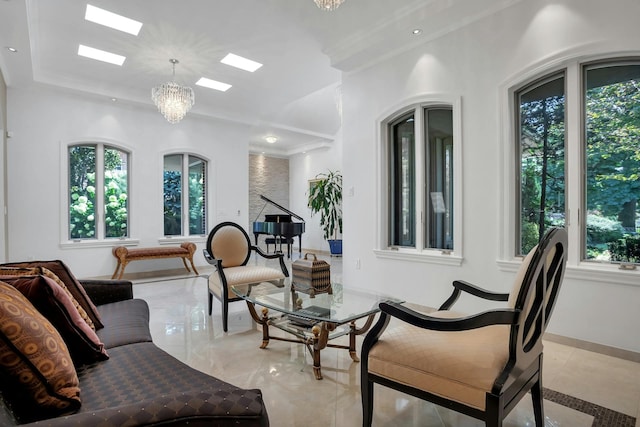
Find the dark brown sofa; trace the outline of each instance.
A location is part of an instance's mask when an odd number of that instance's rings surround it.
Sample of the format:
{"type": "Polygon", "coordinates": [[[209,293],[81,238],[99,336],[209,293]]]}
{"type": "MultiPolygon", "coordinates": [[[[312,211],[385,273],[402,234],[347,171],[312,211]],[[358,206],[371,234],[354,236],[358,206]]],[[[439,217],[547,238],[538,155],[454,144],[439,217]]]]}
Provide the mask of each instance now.
{"type": "Polygon", "coordinates": [[[128,281],[85,281],[80,282],[97,308],[104,328],[95,330],[108,353],[109,359],[76,366],[82,403],[76,413],[37,420],[43,416],[30,409],[21,407],[21,398],[0,374],[0,425],[59,426],[174,426],[178,425],[201,426],[269,426],[268,417],[260,390],[239,388],[187,366],[153,344],[149,328],[149,311],[147,303],[143,300],[133,298],[132,284],[128,281]]]}

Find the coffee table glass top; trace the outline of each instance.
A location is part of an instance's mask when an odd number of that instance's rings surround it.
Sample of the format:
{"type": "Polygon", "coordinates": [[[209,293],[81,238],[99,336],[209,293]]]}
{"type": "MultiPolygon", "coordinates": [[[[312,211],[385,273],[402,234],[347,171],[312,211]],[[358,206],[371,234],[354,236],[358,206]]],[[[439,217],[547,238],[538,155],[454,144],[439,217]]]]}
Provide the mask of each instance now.
{"type": "Polygon", "coordinates": [[[379,303],[385,301],[404,302],[387,295],[367,290],[344,286],[338,283],[332,283],[332,294],[326,293],[317,294],[313,297],[307,293],[291,291],[291,281],[287,279],[282,281],[277,285],[270,282],[264,282],[256,284],[233,286],[232,291],[242,298],[254,304],[286,314],[300,315],[306,318],[338,324],[348,323],[379,311],[379,303]]]}

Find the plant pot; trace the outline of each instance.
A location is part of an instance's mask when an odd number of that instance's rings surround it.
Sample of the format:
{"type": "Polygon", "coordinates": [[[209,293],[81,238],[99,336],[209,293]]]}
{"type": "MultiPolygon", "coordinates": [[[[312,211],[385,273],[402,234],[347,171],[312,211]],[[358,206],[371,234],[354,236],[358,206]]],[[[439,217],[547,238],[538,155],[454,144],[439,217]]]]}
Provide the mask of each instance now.
{"type": "Polygon", "coordinates": [[[330,247],[330,251],[331,255],[341,256],[342,254],[342,239],[336,239],[338,240],[329,239],[328,242],[330,247]]]}

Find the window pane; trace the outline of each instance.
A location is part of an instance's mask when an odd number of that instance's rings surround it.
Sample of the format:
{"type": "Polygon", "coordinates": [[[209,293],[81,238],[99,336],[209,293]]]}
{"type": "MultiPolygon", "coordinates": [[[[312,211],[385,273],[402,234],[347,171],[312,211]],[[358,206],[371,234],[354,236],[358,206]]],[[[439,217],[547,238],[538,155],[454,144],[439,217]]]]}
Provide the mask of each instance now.
{"type": "Polygon", "coordinates": [[[390,164],[390,222],[389,226],[390,234],[390,246],[415,246],[415,149],[414,145],[415,135],[413,113],[392,124],[391,129],[390,164]]]}
{"type": "Polygon", "coordinates": [[[516,94],[519,122],[517,138],[519,158],[519,233],[516,244],[516,255],[523,255],[529,252],[538,242],[550,226],[563,226],[565,221],[565,82],[564,75],[558,75],[528,87],[516,94]]]}
{"type": "Polygon", "coordinates": [[[104,153],[104,184],[105,238],[128,237],[128,169],[127,155],[125,152],[112,148],[105,148],[104,153]]]}
{"type": "Polygon", "coordinates": [[[206,192],[206,161],[194,156],[189,156],[189,235],[203,235],[207,233],[206,228],[205,196],[206,192]]]}
{"type": "Polygon", "coordinates": [[[586,233],[586,259],[640,263],[640,238],[638,234],[640,211],[638,207],[638,199],[640,195],[640,64],[622,65],[591,67],[585,68],[586,180],[586,198],[587,224],[586,233]]]}
{"type": "Polygon", "coordinates": [[[96,238],[95,196],[96,160],[96,150],[95,146],[72,146],[68,148],[69,160],[69,239],[81,239],[96,238]]]}
{"type": "Polygon", "coordinates": [[[425,198],[427,205],[427,226],[425,230],[425,243],[427,248],[448,249],[453,249],[453,119],[451,109],[425,109],[425,122],[426,132],[425,149],[427,169],[427,194],[425,198]]]}
{"type": "Polygon", "coordinates": [[[181,196],[182,190],[182,155],[169,155],[164,157],[164,175],[163,179],[164,187],[164,235],[182,235],[182,218],[181,214],[182,208],[182,200],[181,196]]]}

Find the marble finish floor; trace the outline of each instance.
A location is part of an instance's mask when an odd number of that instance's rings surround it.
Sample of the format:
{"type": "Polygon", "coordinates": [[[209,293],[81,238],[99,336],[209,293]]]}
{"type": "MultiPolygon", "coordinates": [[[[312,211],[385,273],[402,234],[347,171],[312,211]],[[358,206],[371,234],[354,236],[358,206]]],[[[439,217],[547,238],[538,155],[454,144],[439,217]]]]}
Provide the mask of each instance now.
{"type": "MultiPolygon", "coordinates": [[[[337,427],[360,426],[362,421],[360,398],[360,363],[353,363],[346,350],[329,348],[321,351],[323,380],[315,380],[312,368],[312,359],[304,345],[272,340],[266,349],[260,349],[262,334],[250,318],[245,302],[230,303],[229,333],[222,332],[221,305],[214,298],[213,315],[207,315],[207,269],[203,268],[200,276],[152,278],[134,280],[134,296],[145,300],[150,304],[152,337],[157,345],[188,365],[240,387],[261,389],[272,426],[308,426],[337,427]]],[[[545,403],[545,426],[640,426],[640,364],[552,342],[545,341],[543,385],[552,391],[545,403]],[[561,400],[565,395],[573,396],[569,404],[561,400]],[[559,403],[580,409],[572,409],[559,403]]],[[[481,422],[389,389],[375,385],[375,399],[374,426],[461,426],[482,426],[481,422]]],[[[530,399],[525,397],[505,420],[505,426],[534,426],[530,399]]],[[[331,264],[332,278],[338,278],[341,271],[341,258],[324,257],[331,264]]],[[[358,348],[363,338],[358,337],[358,348]]]]}

